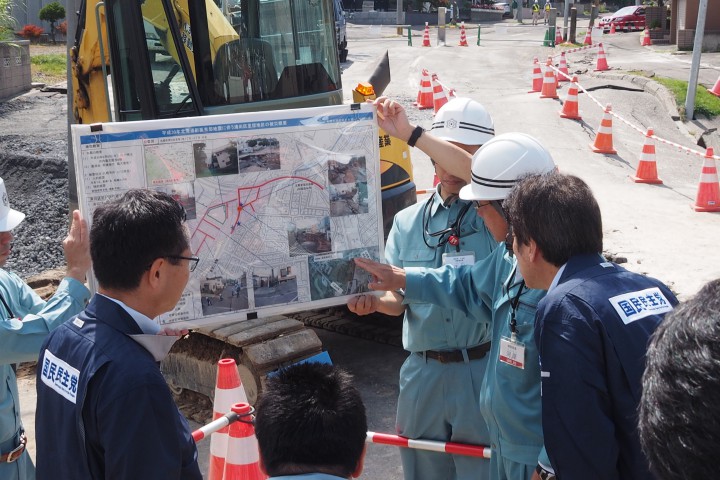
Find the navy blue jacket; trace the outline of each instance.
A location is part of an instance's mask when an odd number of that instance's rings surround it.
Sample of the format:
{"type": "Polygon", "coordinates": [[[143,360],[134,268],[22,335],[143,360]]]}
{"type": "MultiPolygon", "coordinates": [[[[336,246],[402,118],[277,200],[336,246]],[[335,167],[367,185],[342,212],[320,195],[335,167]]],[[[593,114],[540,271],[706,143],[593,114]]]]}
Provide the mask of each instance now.
{"type": "Polygon", "coordinates": [[[202,479],[197,462],[197,452],[188,424],[177,408],[153,356],[129,336],[142,333],[135,321],[120,305],[100,295],[95,295],[86,310],[51,333],[41,348],[37,374],[38,401],[36,415],[37,455],[37,479],[70,480],[99,479],[202,479]]]}
{"type": "Polygon", "coordinates": [[[641,378],[644,370],[646,349],[650,337],[664,316],[678,302],[672,292],[660,281],[630,272],[605,260],[599,255],[582,255],[571,258],[566,265],[559,282],[538,305],[536,321],[536,340],[541,359],[543,426],[546,449],[559,480],[627,479],[638,480],[653,478],[641,449],[637,429],[637,410],[641,394],[641,378]]]}

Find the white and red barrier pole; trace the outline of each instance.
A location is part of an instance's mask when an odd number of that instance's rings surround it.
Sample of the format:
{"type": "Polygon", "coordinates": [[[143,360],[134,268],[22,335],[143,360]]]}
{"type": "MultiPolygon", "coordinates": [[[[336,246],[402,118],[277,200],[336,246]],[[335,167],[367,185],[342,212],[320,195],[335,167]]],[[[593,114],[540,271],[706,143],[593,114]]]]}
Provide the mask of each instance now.
{"type": "Polygon", "coordinates": [[[403,448],[408,448],[475,457],[489,459],[491,456],[491,450],[488,446],[463,444],[459,443],[417,439],[411,439],[402,436],[390,434],[386,434],[369,431],[367,433],[366,443],[371,443],[395,446],[403,448]]]}
{"type": "Polygon", "coordinates": [[[192,436],[196,443],[205,438],[236,421],[239,420],[240,416],[232,411],[226,414],[192,432],[192,436]]]}

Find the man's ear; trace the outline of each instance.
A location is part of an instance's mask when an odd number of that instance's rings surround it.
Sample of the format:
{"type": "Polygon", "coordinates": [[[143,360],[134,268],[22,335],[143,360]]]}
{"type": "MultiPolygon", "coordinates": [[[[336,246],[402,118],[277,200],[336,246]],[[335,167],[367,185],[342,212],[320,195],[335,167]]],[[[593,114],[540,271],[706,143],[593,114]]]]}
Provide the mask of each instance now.
{"type": "Polygon", "coordinates": [[[528,242],[526,252],[527,250],[528,259],[532,262],[534,262],[540,258],[542,258],[541,252],[537,244],[533,239],[529,239],[528,242]]]}
{"type": "Polygon", "coordinates": [[[145,274],[145,277],[151,287],[157,287],[162,279],[161,272],[162,274],[164,264],[168,261],[164,258],[160,257],[155,259],[148,270],[145,274]]]}
{"type": "Polygon", "coordinates": [[[364,461],[366,453],[367,445],[368,444],[365,444],[362,451],[355,470],[351,475],[352,478],[359,478],[362,473],[364,466],[364,461]]]}

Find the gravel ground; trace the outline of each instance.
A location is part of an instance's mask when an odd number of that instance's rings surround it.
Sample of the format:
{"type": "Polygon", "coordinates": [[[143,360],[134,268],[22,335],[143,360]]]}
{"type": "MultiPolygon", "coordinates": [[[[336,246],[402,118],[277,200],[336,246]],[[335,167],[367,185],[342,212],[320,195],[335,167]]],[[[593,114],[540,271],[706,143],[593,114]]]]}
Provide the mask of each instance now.
{"type": "Polygon", "coordinates": [[[65,265],[61,242],[66,235],[69,222],[68,209],[66,95],[57,93],[32,92],[0,104],[0,175],[5,181],[11,206],[26,214],[26,220],[14,231],[15,237],[12,254],[4,268],[14,271],[24,278],[65,265]]]}

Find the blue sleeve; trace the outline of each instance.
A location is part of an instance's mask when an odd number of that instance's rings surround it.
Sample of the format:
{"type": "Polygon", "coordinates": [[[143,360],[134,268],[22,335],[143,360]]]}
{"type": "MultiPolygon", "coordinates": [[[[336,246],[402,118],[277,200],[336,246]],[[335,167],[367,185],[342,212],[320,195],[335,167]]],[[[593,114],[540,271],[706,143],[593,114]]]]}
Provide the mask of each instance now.
{"type": "Polygon", "coordinates": [[[542,387],[542,421],[545,444],[552,465],[558,478],[609,479],[618,478],[617,464],[619,453],[610,403],[603,358],[602,335],[595,328],[597,316],[589,306],[581,301],[573,302],[566,297],[558,303],[540,306],[536,326],[536,339],[540,356],[542,387]]]}
{"type": "Polygon", "coordinates": [[[43,301],[30,287],[15,274],[3,272],[0,282],[0,291],[17,318],[9,318],[4,308],[0,320],[0,364],[5,364],[36,360],[42,343],[49,332],[83,310],[90,296],[88,289],[81,283],[71,278],[63,279],[55,293],[47,302],[43,301]]]}
{"type": "Polygon", "coordinates": [[[492,308],[493,294],[497,282],[502,280],[497,278],[496,267],[498,254],[492,254],[470,266],[455,267],[448,265],[435,269],[421,268],[405,268],[406,279],[405,302],[410,303],[420,301],[459,310],[470,316],[476,313],[478,309],[490,312],[492,308]]]}

